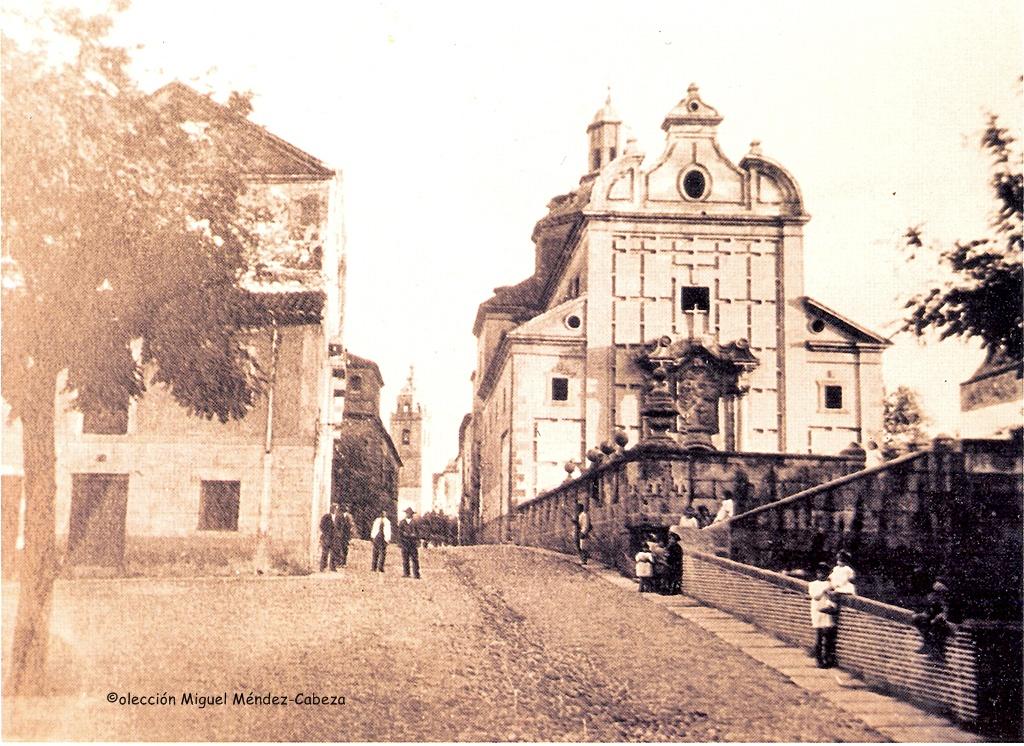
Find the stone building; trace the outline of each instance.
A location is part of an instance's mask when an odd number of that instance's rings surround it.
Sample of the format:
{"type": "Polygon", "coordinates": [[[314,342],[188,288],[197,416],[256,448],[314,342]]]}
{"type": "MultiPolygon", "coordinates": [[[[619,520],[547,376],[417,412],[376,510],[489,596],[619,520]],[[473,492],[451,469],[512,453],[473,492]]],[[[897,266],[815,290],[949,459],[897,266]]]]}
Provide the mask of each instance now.
{"type": "Polygon", "coordinates": [[[719,148],[716,133],[722,118],[693,87],[664,118],[665,148],[659,157],[648,162],[634,140],[622,144],[622,122],[608,101],[588,127],[587,171],[576,190],[550,200],[548,213],[534,227],[535,272],[519,284],[500,288],[479,307],[473,329],[478,342],[473,421],[481,520],[485,523],[510,513],[513,506],[561,483],[564,464],[623,430],[635,444],[640,432],[639,399],[645,380],[635,358],[648,346],[663,336],[675,344],[688,338],[749,351],[756,363],[719,407],[714,446],[731,451],[834,454],[881,432],[883,399],[881,356],[889,341],[803,293],[803,225],[809,220],[795,177],[762,153],[757,141],[736,165],[719,148]]]}
{"type": "MultiPolygon", "coordinates": [[[[56,440],[56,529],[70,563],[117,566],[184,561],[215,555],[221,561],[258,559],[307,568],[316,550],[318,517],[327,509],[330,493],[334,403],[329,346],[340,346],[342,329],[343,241],[339,174],[319,160],[184,85],[174,82],[153,94],[156,103],[181,115],[184,127],[202,137],[211,118],[229,119],[231,143],[249,187],[245,200],[259,212],[253,230],[260,238],[259,254],[243,281],[252,310],[271,310],[272,322],[246,330],[248,340],[269,380],[266,393],[243,419],[222,423],[192,416],[175,402],[162,385],[151,385],[145,395],[117,412],[78,412],[63,393],[57,397],[56,440]]],[[[4,426],[3,469],[4,547],[14,546],[23,503],[11,498],[21,493],[23,476],[20,422],[4,426]]]]}
{"type": "Polygon", "coordinates": [[[970,438],[980,438],[1006,434],[1024,427],[1024,362],[997,353],[988,355],[977,371],[967,380],[960,384],[961,405],[960,436],[970,438]]]}
{"type": "Polygon", "coordinates": [[[424,493],[423,464],[422,456],[424,445],[423,411],[421,405],[416,400],[412,367],[409,376],[398,396],[395,411],[391,414],[390,431],[392,439],[396,445],[402,463],[399,474],[398,499],[401,511],[410,506],[419,513],[430,512],[430,497],[424,493]]]}
{"type": "Polygon", "coordinates": [[[397,520],[398,476],[402,463],[397,450],[380,417],[380,393],[383,383],[378,365],[370,360],[348,353],[346,370],[348,384],[346,393],[344,418],[340,426],[334,452],[334,479],[332,500],[348,506],[352,512],[359,537],[368,538],[373,521],[383,507],[387,509],[392,520],[397,520]]]}
{"type": "Polygon", "coordinates": [[[443,471],[433,474],[432,483],[432,502],[431,509],[436,512],[440,512],[453,517],[458,516],[462,497],[462,467],[461,460],[458,456],[447,464],[443,471]]]}

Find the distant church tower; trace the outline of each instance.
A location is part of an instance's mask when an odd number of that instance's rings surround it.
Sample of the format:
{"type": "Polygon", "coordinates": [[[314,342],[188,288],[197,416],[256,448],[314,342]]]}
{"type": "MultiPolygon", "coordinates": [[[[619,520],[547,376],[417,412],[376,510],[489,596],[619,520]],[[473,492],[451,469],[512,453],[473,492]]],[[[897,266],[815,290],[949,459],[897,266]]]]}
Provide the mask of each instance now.
{"type": "Polygon", "coordinates": [[[415,393],[413,381],[413,370],[411,366],[409,376],[397,399],[397,408],[391,416],[390,433],[402,461],[398,479],[398,494],[399,512],[410,506],[420,513],[423,491],[422,468],[423,434],[423,415],[421,407],[415,400],[415,393]]]}

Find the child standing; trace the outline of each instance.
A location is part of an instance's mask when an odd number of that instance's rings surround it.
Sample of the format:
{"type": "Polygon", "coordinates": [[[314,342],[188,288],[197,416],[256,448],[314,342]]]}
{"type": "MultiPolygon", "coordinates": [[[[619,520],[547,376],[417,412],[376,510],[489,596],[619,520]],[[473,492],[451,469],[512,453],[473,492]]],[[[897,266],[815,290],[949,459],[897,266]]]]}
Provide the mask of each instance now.
{"type": "Polygon", "coordinates": [[[816,580],[809,582],[808,591],[810,599],[810,608],[811,622],[816,634],[815,649],[815,657],[818,668],[829,668],[835,666],[835,651],[837,630],[834,617],[836,606],[831,597],[831,584],[828,579],[829,569],[825,563],[819,563],[816,568],[816,580]]]}
{"type": "Polygon", "coordinates": [[[855,587],[852,581],[856,577],[856,573],[849,564],[851,557],[849,553],[845,549],[838,552],[836,564],[829,575],[828,579],[833,589],[836,593],[847,595],[855,595],[855,587]]]}
{"type": "Polygon", "coordinates": [[[654,560],[653,556],[647,549],[643,549],[635,555],[635,572],[636,576],[639,580],[639,593],[650,592],[652,583],[654,560]]]}

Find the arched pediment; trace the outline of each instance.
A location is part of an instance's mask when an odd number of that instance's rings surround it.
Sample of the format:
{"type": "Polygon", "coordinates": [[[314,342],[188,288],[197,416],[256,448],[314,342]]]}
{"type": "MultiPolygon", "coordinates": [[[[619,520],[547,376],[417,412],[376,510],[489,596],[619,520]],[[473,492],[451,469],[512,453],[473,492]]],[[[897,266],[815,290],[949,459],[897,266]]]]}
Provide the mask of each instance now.
{"type": "Polygon", "coordinates": [[[749,173],[751,207],[756,213],[767,210],[774,211],[782,207],[785,213],[794,216],[805,215],[801,191],[794,177],[780,164],[760,154],[756,144],[752,144],[752,153],[747,154],[740,162],[740,168],[749,173]]]}

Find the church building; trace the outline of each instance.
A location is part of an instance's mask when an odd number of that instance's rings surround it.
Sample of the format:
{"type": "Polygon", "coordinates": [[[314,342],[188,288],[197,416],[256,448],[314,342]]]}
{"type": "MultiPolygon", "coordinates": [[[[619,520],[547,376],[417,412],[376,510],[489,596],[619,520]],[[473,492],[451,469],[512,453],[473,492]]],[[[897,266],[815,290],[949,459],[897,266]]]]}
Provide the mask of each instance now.
{"type": "Polygon", "coordinates": [[[390,428],[391,436],[398,450],[401,466],[399,470],[398,495],[399,510],[403,511],[410,506],[419,513],[428,512],[430,508],[429,502],[424,506],[423,473],[423,463],[422,456],[424,444],[423,417],[422,407],[416,400],[412,367],[409,376],[397,399],[396,409],[391,416],[390,428]]]}
{"type": "Polygon", "coordinates": [[[587,171],[575,191],[555,197],[534,229],[535,272],[517,285],[499,288],[479,307],[474,326],[478,349],[472,423],[481,518],[484,524],[564,480],[566,460],[582,461],[585,452],[623,430],[636,445],[640,432],[639,402],[645,379],[636,358],[661,338],[673,343],[688,339],[747,352],[755,359],[736,391],[722,400],[714,446],[720,450],[836,454],[851,443],[876,438],[882,429],[883,395],[881,357],[890,341],[805,295],[803,279],[803,225],[809,220],[797,181],[786,169],[763,154],[757,141],[736,164],[721,151],[716,136],[721,117],[692,84],[683,99],[666,114],[662,127],[667,136],[662,154],[648,162],[633,139],[623,145],[622,122],[608,101],[588,127],[587,171]]]}

